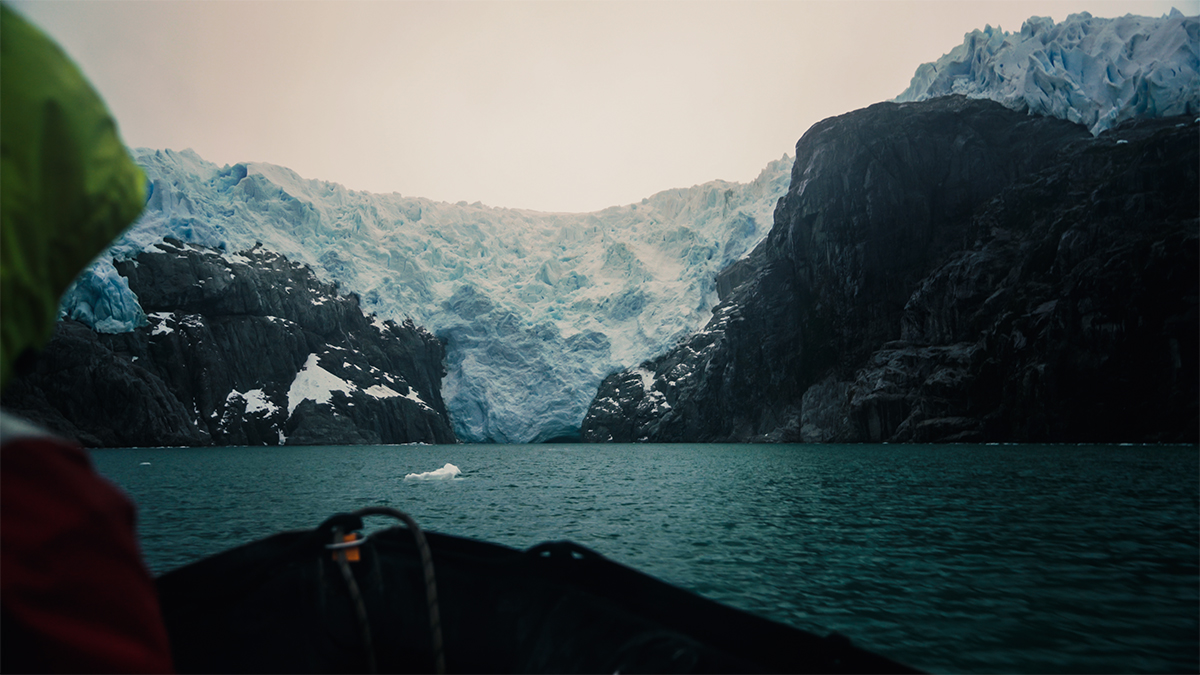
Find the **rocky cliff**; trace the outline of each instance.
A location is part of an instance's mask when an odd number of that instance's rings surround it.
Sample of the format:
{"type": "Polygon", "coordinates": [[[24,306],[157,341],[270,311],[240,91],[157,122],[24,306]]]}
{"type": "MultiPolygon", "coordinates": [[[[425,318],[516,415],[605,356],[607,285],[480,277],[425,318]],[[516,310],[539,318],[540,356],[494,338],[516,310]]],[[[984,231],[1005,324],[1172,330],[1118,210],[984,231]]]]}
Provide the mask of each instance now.
{"type": "Polygon", "coordinates": [[[923,441],[1197,441],[1198,419],[1198,278],[1198,147],[1197,123],[1189,118],[1130,121],[1093,139],[1083,126],[1008,110],[996,103],[953,96],[917,103],[884,103],[820,122],[800,139],[788,193],[778,202],[773,230],[749,257],[724,270],[717,283],[722,299],[708,325],[666,354],[604,379],[582,425],[582,436],[590,441],[923,441]]]}
{"type": "Polygon", "coordinates": [[[49,346],[3,394],[5,408],[91,446],[240,445],[456,442],[440,391],[445,353],[442,342],[410,322],[399,325],[365,316],[355,295],[339,295],[336,286],[319,282],[309,268],[260,247],[234,254],[168,239],[115,266],[146,312],[145,325],[129,333],[99,334],[77,320],[61,320],[49,346]]]}

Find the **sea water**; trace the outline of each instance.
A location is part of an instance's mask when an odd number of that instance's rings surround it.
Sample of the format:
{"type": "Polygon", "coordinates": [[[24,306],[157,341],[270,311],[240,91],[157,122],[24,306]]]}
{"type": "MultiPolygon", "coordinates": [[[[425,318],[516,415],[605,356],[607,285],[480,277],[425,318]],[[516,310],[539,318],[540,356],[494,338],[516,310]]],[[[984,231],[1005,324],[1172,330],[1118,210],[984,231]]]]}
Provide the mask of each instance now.
{"type": "Polygon", "coordinates": [[[409,512],[426,529],[524,548],[546,540],[570,539],[629,566],[722,602],[816,633],[841,632],[859,645],[922,669],[939,672],[1197,672],[1200,662],[1200,453],[1195,446],[1093,446],[675,445],[387,446],[96,450],[92,455],[99,470],[125,489],[140,505],[139,528],[147,563],[157,573],[283,530],[313,527],[331,514],[384,504],[409,512]]]}

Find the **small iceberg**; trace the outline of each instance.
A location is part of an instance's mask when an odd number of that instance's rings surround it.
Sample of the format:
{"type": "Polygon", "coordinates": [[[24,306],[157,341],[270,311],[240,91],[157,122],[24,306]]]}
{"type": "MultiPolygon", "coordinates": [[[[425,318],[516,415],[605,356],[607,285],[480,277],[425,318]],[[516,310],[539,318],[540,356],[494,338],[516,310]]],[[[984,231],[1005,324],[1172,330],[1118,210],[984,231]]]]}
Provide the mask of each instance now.
{"type": "Polygon", "coordinates": [[[432,471],[417,473],[410,473],[405,476],[405,480],[446,480],[455,478],[461,474],[461,470],[456,466],[450,463],[446,463],[442,468],[432,471]]]}

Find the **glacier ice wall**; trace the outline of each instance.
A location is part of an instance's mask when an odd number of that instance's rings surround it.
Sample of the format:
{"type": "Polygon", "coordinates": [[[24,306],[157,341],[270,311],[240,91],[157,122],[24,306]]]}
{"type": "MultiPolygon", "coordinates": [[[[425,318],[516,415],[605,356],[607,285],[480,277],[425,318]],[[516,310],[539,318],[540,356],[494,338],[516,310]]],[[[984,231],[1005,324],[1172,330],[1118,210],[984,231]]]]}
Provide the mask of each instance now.
{"type": "Polygon", "coordinates": [[[916,101],[952,94],[995,100],[1011,108],[1060,118],[1085,125],[1095,136],[1130,118],[1197,114],[1200,109],[1200,17],[1187,17],[1175,9],[1169,16],[1153,18],[1130,15],[1112,19],[1092,17],[1088,12],[1073,14],[1057,25],[1048,17],[1031,17],[1016,34],[989,27],[966,34],[964,42],[936,61],[919,66],[908,88],[895,99],[899,102],[916,101]]]}
{"type": "Polygon", "coordinates": [[[128,280],[119,275],[109,259],[90,266],[78,275],[64,293],[60,306],[60,317],[81,321],[101,333],[124,333],[147,324],[147,319],[135,295],[129,287],[128,280]]]}
{"type": "Polygon", "coordinates": [[[769,164],[753,182],[742,184],[720,181],[658,193],[639,202],[591,213],[548,213],[349,190],[338,184],[306,179],[285,168],[258,162],[219,167],[190,151],[135,150],[150,182],[148,204],[140,220],[85,274],[107,283],[82,285],[64,298],[63,312],[87,322],[90,315],[105,319],[110,330],[129,329],[146,320],[127,286],[121,289],[110,260],[128,258],[166,236],[233,251],[258,243],[311,266],[327,280],[337,281],[344,292],[358,292],[366,309],[399,321],[408,316],[447,341],[447,375],[442,388],[458,437],[464,441],[533,442],[575,434],[598,385],[606,374],[656,355],[705,324],[716,301],[715,276],[719,270],[748,253],[770,231],[775,203],[787,190],[792,160],[786,156],[769,164]]]}

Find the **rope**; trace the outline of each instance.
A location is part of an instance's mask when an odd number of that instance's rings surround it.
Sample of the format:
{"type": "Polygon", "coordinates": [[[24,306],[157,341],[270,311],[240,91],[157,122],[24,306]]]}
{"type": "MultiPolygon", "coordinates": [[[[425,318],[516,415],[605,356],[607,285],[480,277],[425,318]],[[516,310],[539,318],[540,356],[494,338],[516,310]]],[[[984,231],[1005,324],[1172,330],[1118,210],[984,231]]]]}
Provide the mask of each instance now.
{"type": "MultiPolygon", "coordinates": [[[[431,551],[423,532],[414,519],[405,513],[393,508],[381,506],[375,506],[362,509],[352,514],[361,518],[370,515],[384,515],[393,517],[403,522],[413,534],[417,549],[420,556],[424,575],[426,600],[432,639],[432,645],[435,663],[435,672],[442,675],[446,672],[444,648],[435,578],[431,551]]],[[[342,562],[344,566],[344,574],[349,573],[348,563],[342,562]]],[[[339,558],[344,558],[344,553],[339,558]]],[[[372,668],[374,662],[372,657],[372,668]]]]}
{"type": "MultiPolygon", "coordinates": [[[[369,621],[362,596],[348,561],[344,548],[337,545],[342,543],[343,532],[341,527],[335,527],[333,531],[334,543],[331,547],[337,547],[334,557],[346,582],[355,610],[361,632],[367,660],[367,672],[376,674],[377,670],[369,621]]],[[[363,540],[356,540],[359,545],[363,540]]]]}

